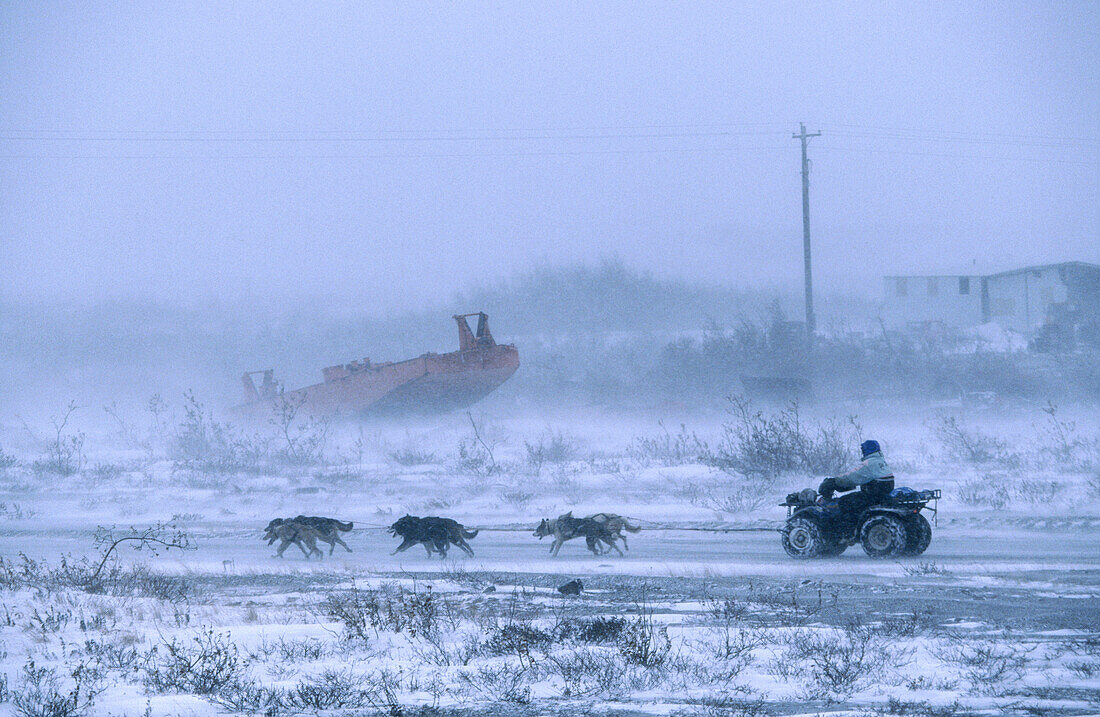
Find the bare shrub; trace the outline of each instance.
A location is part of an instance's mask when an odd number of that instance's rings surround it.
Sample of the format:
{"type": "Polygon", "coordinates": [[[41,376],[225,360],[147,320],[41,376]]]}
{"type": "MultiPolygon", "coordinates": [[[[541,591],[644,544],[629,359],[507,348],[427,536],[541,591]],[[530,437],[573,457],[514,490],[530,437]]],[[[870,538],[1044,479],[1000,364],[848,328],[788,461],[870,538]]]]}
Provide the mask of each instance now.
{"type": "Polygon", "coordinates": [[[673,435],[662,421],[657,423],[663,432],[655,436],[635,438],[628,451],[629,455],[635,459],[645,463],[656,463],[667,466],[673,466],[706,462],[709,452],[708,445],[682,423],[678,432],[673,435]]]}
{"type": "Polygon", "coordinates": [[[134,645],[113,641],[86,640],[84,646],[84,652],[105,668],[127,672],[133,669],[138,665],[141,655],[134,645]]]}
{"type": "Polygon", "coordinates": [[[464,473],[480,477],[484,477],[496,474],[501,471],[501,467],[496,461],[493,450],[495,442],[487,440],[482,426],[473,417],[471,412],[466,413],[472,429],[472,437],[460,441],[457,453],[456,468],[464,473]]]}
{"type": "Polygon", "coordinates": [[[337,709],[355,709],[370,705],[366,679],[347,670],[339,670],[327,669],[319,675],[300,682],[286,694],[286,703],[292,708],[316,710],[337,709]]]}
{"type": "Polygon", "coordinates": [[[458,673],[459,680],[481,699],[488,702],[499,703],[528,704],[532,695],[529,684],[531,676],[530,669],[522,664],[501,663],[492,665],[482,666],[458,673]]]}
{"type": "Polygon", "coordinates": [[[789,636],[785,653],[781,658],[794,672],[806,678],[805,687],[809,695],[830,698],[834,696],[850,696],[862,685],[880,676],[887,665],[897,666],[903,662],[903,654],[893,647],[872,627],[853,622],[840,629],[824,630],[797,630],[789,636]]]}
{"type": "Polygon", "coordinates": [[[1058,406],[1051,401],[1042,409],[1047,418],[1040,430],[1041,441],[1038,453],[1056,465],[1075,471],[1086,472],[1100,468],[1100,435],[1090,439],[1082,436],[1078,430],[1075,422],[1064,420],[1058,416],[1058,406]]]}
{"type": "Polygon", "coordinates": [[[397,633],[405,633],[414,638],[428,636],[438,629],[440,616],[439,603],[429,587],[424,590],[410,590],[400,587],[395,590],[365,591],[354,588],[346,593],[329,595],[320,607],[325,615],[344,625],[345,638],[365,642],[369,640],[369,633],[381,630],[397,633]]]}
{"type": "Polygon", "coordinates": [[[559,431],[548,429],[533,443],[524,440],[526,463],[535,475],[539,474],[544,464],[559,464],[575,459],[577,455],[577,449],[576,442],[559,431]]]}
{"type": "Polygon", "coordinates": [[[730,599],[719,600],[713,599],[705,602],[706,614],[714,624],[711,630],[717,649],[717,657],[723,660],[747,664],[751,661],[753,651],[768,643],[767,635],[760,629],[744,625],[742,621],[747,613],[747,607],[730,599]]]}
{"type": "Polygon", "coordinates": [[[1033,649],[1005,640],[999,641],[951,637],[946,644],[933,651],[936,657],[960,670],[962,674],[978,692],[991,692],[996,690],[1002,682],[1019,680],[1023,675],[1029,660],[1029,654],[1033,649]]]}
{"type": "Polygon", "coordinates": [[[252,679],[242,678],[226,684],[217,691],[203,696],[209,701],[234,713],[257,714],[274,717],[283,713],[287,705],[287,692],[280,688],[261,685],[252,679]]]}
{"type": "Polygon", "coordinates": [[[338,622],[343,626],[345,639],[365,643],[369,642],[371,636],[369,633],[374,632],[370,615],[376,603],[372,594],[365,592],[353,587],[349,592],[337,594],[329,594],[320,606],[324,615],[338,622]]]}
{"type": "Polygon", "coordinates": [[[151,648],[145,659],[143,682],[146,687],[156,692],[176,692],[209,695],[221,693],[241,683],[244,677],[245,668],[236,646],[227,634],[216,633],[208,628],[188,642],[182,642],[173,638],[151,648]]]}
{"type": "Polygon", "coordinates": [[[667,627],[655,623],[651,611],[643,608],[641,615],[629,621],[623,629],[616,642],[620,654],[628,663],[644,667],[657,667],[665,663],[671,648],[671,642],[668,636],[667,627]]]}
{"type": "Polygon", "coordinates": [[[372,686],[366,696],[369,705],[378,713],[388,715],[388,717],[404,717],[415,714],[428,716],[432,713],[422,710],[415,713],[407,711],[397,695],[400,684],[400,674],[391,673],[385,670],[378,670],[370,675],[368,681],[372,686]]]}
{"type": "Polygon", "coordinates": [[[820,475],[840,473],[851,460],[852,446],[858,443],[861,430],[855,418],[850,416],[846,425],[836,419],[807,425],[802,420],[797,402],[790,403],[787,408],[769,415],[753,410],[751,401],[731,396],[733,420],[724,424],[722,440],[706,462],[724,472],[771,480],[780,475],[798,472],[820,475]]]}
{"type": "Polygon", "coordinates": [[[404,466],[411,466],[430,465],[438,462],[437,456],[432,452],[416,446],[407,446],[394,450],[392,450],[387,453],[388,458],[395,463],[404,466]]]}
{"type": "Polygon", "coordinates": [[[933,561],[921,561],[914,564],[910,563],[902,565],[903,572],[909,576],[929,576],[933,575],[940,576],[950,574],[950,571],[933,561]]]}
{"type": "Polygon", "coordinates": [[[300,416],[306,400],[304,394],[297,397],[281,395],[275,399],[273,406],[273,415],[268,421],[276,430],[282,445],[275,454],[284,464],[295,466],[315,465],[323,460],[330,423],[328,417],[300,416]]]}
{"type": "Polygon", "coordinates": [[[582,620],[562,620],[555,629],[559,639],[566,640],[574,640],[582,642],[600,644],[613,644],[619,639],[628,624],[626,618],[616,616],[610,617],[600,616],[592,619],[582,620]]]}
{"type": "Polygon", "coordinates": [[[37,512],[29,509],[25,510],[19,503],[8,503],[0,500],[0,517],[7,519],[20,520],[26,517],[33,517],[37,512]]]}
{"type": "Polygon", "coordinates": [[[94,545],[103,552],[90,578],[93,581],[97,580],[107,562],[118,548],[125,544],[137,551],[146,551],[157,557],[161,551],[174,550],[194,550],[195,548],[187,533],[181,530],[172,522],[164,522],[140,529],[132,527],[122,531],[112,527],[99,526],[94,535],[94,545]]]}
{"type": "Polygon", "coordinates": [[[1009,497],[1006,478],[993,474],[985,474],[980,477],[966,480],[959,483],[956,490],[957,497],[965,504],[978,507],[986,507],[997,510],[1003,509],[1009,505],[1009,497]]]}
{"type": "Polygon", "coordinates": [[[724,513],[735,514],[745,514],[754,512],[769,501],[772,497],[766,485],[762,484],[750,484],[745,483],[734,486],[732,491],[719,495],[699,496],[691,503],[724,513]]]}
{"type": "Polygon", "coordinates": [[[494,627],[482,644],[482,649],[490,655],[516,655],[523,666],[532,667],[536,662],[531,654],[533,650],[545,653],[553,643],[555,637],[550,633],[535,626],[529,621],[519,620],[505,623],[494,627]]]}
{"type": "Polygon", "coordinates": [[[29,661],[24,665],[19,682],[10,690],[10,698],[16,713],[22,717],[79,717],[89,713],[102,689],[96,685],[97,677],[78,666],[66,681],[56,670],[46,667],[37,667],[33,661],[29,661]]]}
{"type": "Polygon", "coordinates": [[[54,606],[43,606],[41,610],[35,605],[28,619],[27,631],[38,633],[44,636],[61,631],[67,627],[72,617],[71,613],[67,610],[60,609],[54,606]]]}
{"type": "Polygon", "coordinates": [[[82,471],[87,461],[83,452],[86,435],[82,432],[70,432],[66,430],[71,416],[78,408],[74,401],[70,401],[64,412],[50,419],[54,430],[53,436],[46,444],[43,457],[35,462],[32,467],[36,473],[50,473],[62,476],[69,476],[82,471]]]}
{"type": "Polygon", "coordinates": [[[956,460],[976,464],[994,464],[1007,468],[1018,468],[1021,464],[1021,455],[1012,450],[1008,441],[988,435],[976,429],[971,429],[962,424],[957,417],[944,415],[932,424],[932,433],[943,446],[948,456],[956,460]]]}
{"type": "Polygon", "coordinates": [[[258,437],[250,438],[237,434],[230,425],[217,422],[190,391],[185,394],[184,419],[177,427],[170,453],[175,471],[191,471],[205,476],[246,472],[260,472],[267,458],[267,448],[258,437]]]}
{"type": "Polygon", "coordinates": [[[109,563],[102,569],[85,557],[77,559],[64,555],[55,567],[43,561],[36,561],[21,553],[19,561],[6,560],[0,555],[0,588],[13,589],[30,588],[47,592],[66,589],[77,589],[92,593],[100,593],[116,596],[140,596],[175,602],[185,600],[194,589],[184,577],[173,575],[160,575],[152,572],[144,565],[121,566],[116,562],[109,563]]]}
{"type": "Polygon", "coordinates": [[[117,463],[97,461],[90,469],[85,472],[85,476],[91,478],[93,482],[108,483],[122,476],[127,471],[126,466],[117,463]]]}
{"type": "Polygon", "coordinates": [[[1100,661],[1090,660],[1070,660],[1065,663],[1066,668],[1082,679],[1092,679],[1100,674],[1100,661]]]}
{"type": "Polygon", "coordinates": [[[547,674],[560,677],[563,682],[563,697],[599,697],[609,698],[622,694],[625,690],[624,674],[627,670],[621,655],[607,649],[582,648],[565,652],[548,655],[541,665],[547,674]]]}
{"type": "Polygon", "coordinates": [[[507,504],[515,507],[519,509],[525,508],[536,495],[530,492],[516,489],[511,490],[504,490],[500,491],[499,495],[502,501],[507,504]]]}
{"type": "Polygon", "coordinates": [[[1057,496],[1064,492],[1066,486],[1063,482],[1052,480],[1044,480],[1026,479],[1016,481],[1012,483],[1011,491],[1014,499],[1033,505],[1047,505],[1053,502],[1057,496]]]}
{"type": "Polygon", "coordinates": [[[1066,651],[1078,656],[1085,656],[1100,659],[1100,636],[1095,635],[1091,635],[1066,641],[1063,645],[1066,651]]]}
{"type": "Polygon", "coordinates": [[[882,638],[889,639],[903,637],[911,637],[931,633],[937,630],[940,622],[932,609],[926,607],[886,619],[876,625],[876,629],[882,638]]]}
{"type": "Polygon", "coordinates": [[[1089,493],[1095,498],[1100,498],[1100,472],[1091,475],[1086,478],[1086,482],[1088,487],[1089,493]]]}
{"type": "Polygon", "coordinates": [[[0,472],[18,465],[19,461],[15,456],[5,452],[0,445],[0,472]]]}
{"type": "Polygon", "coordinates": [[[987,473],[978,478],[971,479],[959,483],[957,495],[962,502],[969,505],[997,509],[1004,509],[1013,503],[1020,502],[1032,505],[1046,505],[1052,503],[1057,497],[1065,492],[1066,484],[1056,480],[1041,480],[1032,478],[1020,479],[1013,479],[1002,474],[987,473]]]}
{"type": "Polygon", "coordinates": [[[251,657],[255,658],[276,655],[284,662],[305,662],[319,660],[331,654],[332,650],[328,644],[320,640],[311,638],[305,639],[288,639],[284,637],[274,640],[262,639],[256,651],[251,657]]]}

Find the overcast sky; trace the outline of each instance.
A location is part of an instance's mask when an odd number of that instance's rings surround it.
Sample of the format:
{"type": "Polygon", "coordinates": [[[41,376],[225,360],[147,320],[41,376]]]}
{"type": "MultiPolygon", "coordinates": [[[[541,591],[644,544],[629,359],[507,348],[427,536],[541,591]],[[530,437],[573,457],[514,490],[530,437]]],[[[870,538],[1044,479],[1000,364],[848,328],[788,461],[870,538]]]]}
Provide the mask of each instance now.
{"type": "Polygon", "coordinates": [[[719,283],[797,287],[801,279],[801,207],[797,124],[824,133],[810,143],[816,272],[821,290],[880,292],[880,274],[920,270],[1000,270],[1025,262],[1100,261],[1100,16],[1097,3],[519,3],[273,3],[3,3],[0,16],[0,296],[88,301],[111,297],[300,301],[322,295],[371,309],[407,308],[488,278],[504,277],[536,264],[594,262],[609,254],[653,273],[719,283]]]}

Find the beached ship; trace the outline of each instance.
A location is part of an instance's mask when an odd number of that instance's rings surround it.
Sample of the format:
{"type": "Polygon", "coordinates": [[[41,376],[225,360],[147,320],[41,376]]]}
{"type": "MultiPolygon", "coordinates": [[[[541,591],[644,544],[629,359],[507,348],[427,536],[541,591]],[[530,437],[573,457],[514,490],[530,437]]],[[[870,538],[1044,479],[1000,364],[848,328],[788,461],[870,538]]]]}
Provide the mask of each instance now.
{"type": "Polygon", "coordinates": [[[485,397],[512,376],[519,366],[518,351],[514,345],[497,344],[490,333],[487,313],[454,315],[459,331],[459,350],[442,354],[428,353],[405,361],[374,363],[368,358],[322,369],[323,382],[295,390],[285,390],[276,379],[272,369],[245,373],[242,378],[246,401],[234,409],[237,413],[257,417],[266,417],[283,405],[297,406],[300,413],[313,416],[350,417],[367,414],[441,412],[469,406],[485,397]],[[469,317],[477,317],[476,331],[470,331],[469,317]],[[262,377],[258,387],[255,380],[257,376],[262,377]]]}

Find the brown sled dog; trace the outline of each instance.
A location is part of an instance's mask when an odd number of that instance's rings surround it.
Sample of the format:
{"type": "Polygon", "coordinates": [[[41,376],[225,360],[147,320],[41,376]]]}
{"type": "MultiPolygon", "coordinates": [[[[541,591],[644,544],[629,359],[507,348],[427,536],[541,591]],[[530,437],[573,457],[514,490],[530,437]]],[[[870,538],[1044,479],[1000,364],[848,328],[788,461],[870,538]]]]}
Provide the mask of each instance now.
{"type": "MultiPolygon", "coordinates": [[[[350,548],[341,538],[339,533],[349,531],[354,527],[352,522],[345,523],[335,519],[315,516],[306,516],[300,515],[293,518],[285,519],[276,518],[270,522],[265,530],[265,538],[270,546],[277,539],[283,538],[278,534],[277,527],[290,525],[299,527],[300,531],[296,533],[284,530],[282,534],[303,536],[309,533],[313,539],[329,543],[331,556],[337,543],[343,547],[349,552],[353,552],[350,548]]],[[[277,552],[280,557],[287,546],[282,544],[277,552]]]]}
{"type": "Polygon", "coordinates": [[[302,551],[307,561],[315,552],[319,558],[323,558],[323,552],[317,548],[316,542],[318,537],[317,531],[307,525],[289,520],[275,519],[267,527],[265,536],[270,546],[276,539],[281,541],[276,553],[277,557],[283,558],[283,552],[291,545],[297,545],[302,551]]]}

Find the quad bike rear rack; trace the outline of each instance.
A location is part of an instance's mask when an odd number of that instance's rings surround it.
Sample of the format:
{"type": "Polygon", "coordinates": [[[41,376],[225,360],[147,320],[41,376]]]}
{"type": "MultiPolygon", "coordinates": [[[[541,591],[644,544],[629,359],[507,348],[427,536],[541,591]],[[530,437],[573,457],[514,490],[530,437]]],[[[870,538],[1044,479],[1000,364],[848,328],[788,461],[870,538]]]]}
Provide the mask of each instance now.
{"type": "Polygon", "coordinates": [[[941,497],[941,489],[928,489],[930,490],[919,491],[916,498],[895,499],[891,502],[896,505],[911,507],[917,510],[926,509],[930,511],[933,515],[933,523],[938,526],[938,501],[941,497]],[[929,503],[935,503],[930,506],[929,503]]]}

